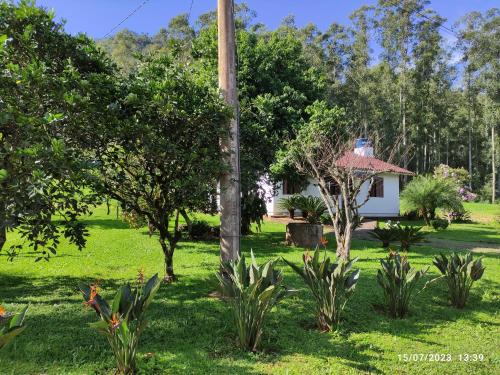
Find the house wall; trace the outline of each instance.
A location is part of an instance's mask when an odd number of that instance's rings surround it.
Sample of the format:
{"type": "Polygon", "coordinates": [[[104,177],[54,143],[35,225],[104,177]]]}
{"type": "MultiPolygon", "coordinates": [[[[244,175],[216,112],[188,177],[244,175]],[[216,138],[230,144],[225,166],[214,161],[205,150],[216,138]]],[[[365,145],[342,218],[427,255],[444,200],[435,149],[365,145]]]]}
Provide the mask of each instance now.
{"type": "MultiPolygon", "coordinates": [[[[376,197],[371,197],[359,210],[360,215],[366,217],[394,217],[399,216],[399,176],[394,174],[383,174],[379,176],[384,179],[384,197],[380,198],[376,197]]],[[[291,196],[289,195],[284,195],[281,184],[276,187],[277,194],[267,201],[267,207],[268,215],[287,215],[288,211],[280,209],[279,204],[280,198],[291,196]]],[[[314,180],[310,180],[309,184],[305,190],[300,193],[303,195],[320,196],[319,189],[314,180]]],[[[358,197],[360,203],[365,199],[368,193],[369,182],[367,180],[364,184],[358,197]]]]}

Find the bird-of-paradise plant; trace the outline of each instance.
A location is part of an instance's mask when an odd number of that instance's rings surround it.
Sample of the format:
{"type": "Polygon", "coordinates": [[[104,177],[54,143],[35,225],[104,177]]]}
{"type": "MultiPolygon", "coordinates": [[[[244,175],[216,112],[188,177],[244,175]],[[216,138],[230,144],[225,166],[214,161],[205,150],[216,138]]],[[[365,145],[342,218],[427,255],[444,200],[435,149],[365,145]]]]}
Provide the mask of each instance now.
{"type": "Polygon", "coordinates": [[[482,256],[474,260],[471,252],[464,256],[460,256],[455,252],[449,257],[441,253],[440,256],[436,257],[433,263],[443,275],[433,280],[434,281],[444,277],[448,285],[450,302],[457,308],[464,308],[467,302],[471,288],[474,282],[480,279],[484,272],[485,268],[482,264],[482,256]]]}
{"type": "Polygon", "coordinates": [[[240,348],[256,352],[262,336],[264,320],[269,310],[291,292],[283,284],[282,272],[274,268],[275,262],[271,260],[261,266],[257,264],[252,251],[251,256],[251,264],[247,267],[244,255],[234,261],[221,264],[222,272],[217,274],[221,287],[223,296],[229,300],[234,316],[234,320],[238,333],[240,348]]]}
{"type": "Polygon", "coordinates": [[[161,282],[157,274],[144,283],[144,276],[141,270],[137,279],[138,285],[133,288],[128,284],[121,287],[116,294],[111,305],[99,294],[99,287],[97,284],[85,285],[80,285],[80,291],[82,292],[84,300],[84,305],[94,309],[101,320],[89,324],[107,338],[115,357],[119,373],[124,374],[133,374],[136,369],[136,353],[140,337],[147,324],[144,314],[147,308],[151,302],[159,287],[161,282]]]}
{"type": "Polygon", "coordinates": [[[348,301],[351,297],[355,289],[360,273],[359,269],[351,271],[352,267],[358,258],[349,261],[339,259],[338,263],[331,262],[330,258],[325,256],[320,261],[320,251],[317,247],[312,258],[307,251],[303,256],[303,267],[300,267],[291,262],[284,260],[296,273],[300,275],[309,287],[316,301],[317,316],[319,328],[323,331],[330,331],[339,324],[342,313],[348,301]]]}
{"type": "Polygon", "coordinates": [[[29,306],[24,307],[21,312],[16,314],[8,312],[1,304],[0,306],[0,350],[4,348],[8,344],[26,328],[24,324],[25,315],[29,306]]]}
{"type": "Polygon", "coordinates": [[[415,291],[417,284],[428,271],[429,267],[423,269],[418,271],[410,265],[407,257],[395,252],[391,252],[386,260],[380,259],[381,267],[377,274],[377,280],[380,286],[382,287],[390,315],[395,318],[404,318],[408,312],[410,303],[415,291]]]}

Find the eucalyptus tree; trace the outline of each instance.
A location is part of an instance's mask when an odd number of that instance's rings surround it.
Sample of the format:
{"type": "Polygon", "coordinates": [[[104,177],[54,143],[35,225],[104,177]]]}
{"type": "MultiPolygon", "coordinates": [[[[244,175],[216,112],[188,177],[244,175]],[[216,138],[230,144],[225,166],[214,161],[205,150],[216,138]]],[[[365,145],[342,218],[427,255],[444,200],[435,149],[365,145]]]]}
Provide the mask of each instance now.
{"type": "MultiPolygon", "coordinates": [[[[409,130],[408,117],[408,92],[411,85],[409,74],[411,62],[411,50],[412,46],[415,42],[415,36],[416,20],[429,2],[426,0],[379,0],[376,10],[377,17],[378,17],[376,26],[379,30],[380,36],[380,40],[383,50],[382,57],[389,63],[393,70],[397,72],[398,80],[399,110],[400,113],[399,118],[400,127],[403,138],[402,143],[403,148],[408,147],[409,143],[408,138],[409,130]]],[[[404,162],[404,168],[408,167],[409,160],[407,158],[404,162]]]]}
{"type": "MultiPolygon", "coordinates": [[[[476,12],[469,13],[459,23],[460,30],[457,46],[463,55],[464,71],[464,79],[468,94],[469,116],[469,122],[471,130],[475,119],[474,115],[477,107],[478,101],[484,103],[483,119],[487,121],[486,128],[491,137],[489,144],[492,176],[492,200],[495,200],[495,179],[496,167],[495,160],[498,156],[494,146],[499,144],[495,136],[498,132],[498,122],[500,87],[500,14],[499,8],[492,8],[483,14],[476,12]],[[479,96],[485,96],[488,98],[480,100],[479,96]]],[[[472,151],[469,151],[469,166],[472,170],[472,151]]],[[[497,186],[500,191],[500,178],[497,186]]],[[[469,145],[469,150],[473,147],[469,145]]]]}
{"type": "Polygon", "coordinates": [[[98,196],[87,188],[91,182],[93,173],[91,161],[81,147],[93,138],[89,130],[102,126],[105,122],[107,107],[113,100],[113,66],[87,37],[66,35],[62,24],[55,22],[53,14],[35,6],[31,1],[22,0],[17,3],[0,1],[0,251],[6,242],[7,232],[16,229],[21,237],[21,242],[15,242],[6,250],[12,258],[24,247],[31,247],[36,254],[36,259],[48,258],[55,253],[61,237],[66,237],[80,249],[85,245],[86,229],[78,219],[80,215],[88,213],[98,196]]]}
{"type": "Polygon", "coordinates": [[[362,126],[367,135],[370,124],[370,116],[371,108],[369,100],[370,80],[369,68],[370,60],[370,49],[369,45],[370,41],[371,21],[371,7],[363,6],[351,14],[350,18],[353,23],[353,27],[351,30],[352,44],[350,50],[346,80],[346,85],[352,98],[353,115],[356,122],[362,126]]]}

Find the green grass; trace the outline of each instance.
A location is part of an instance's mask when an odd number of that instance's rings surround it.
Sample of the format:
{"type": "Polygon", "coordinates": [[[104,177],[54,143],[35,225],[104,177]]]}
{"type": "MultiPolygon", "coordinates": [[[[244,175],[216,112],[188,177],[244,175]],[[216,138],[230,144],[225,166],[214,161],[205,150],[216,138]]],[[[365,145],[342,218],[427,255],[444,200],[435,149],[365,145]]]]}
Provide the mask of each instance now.
{"type": "MultiPolygon", "coordinates": [[[[218,287],[215,275],[218,265],[218,241],[184,242],[176,252],[174,262],[179,281],[172,285],[162,285],[149,311],[149,326],[144,333],[139,352],[139,365],[143,374],[344,374],[371,373],[402,374],[494,374],[500,365],[499,303],[500,267],[499,256],[485,253],[485,275],[473,288],[469,306],[461,311],[448,306],[444,284],[437,284],[418,295],[413,303],[410,316],[404,320],[393,320],[379,310],[382,297],[375,279],[379,259],[386,254],[372,242],[354,241],[353,255],[360,257],[361,276],[355,294],[348,306],[342,328],[337,333],[320,333],[315,327],[314,307],[310,294],[295,274],[282,263],[287,284],[298,291],[294,296],[283,301],[271,312],[266,323],[261,352],[256,354],[244,353],[237,349],[229,308],[225,303],[208,295],[218,287]],[[398,361],[398,353],[451,353],[453,360],[447,363],[398,361]],[[458,355],[462,353],[482,353],[486,359],[482,362],[459,362],[458,355]]],[[[9,310],[20,310],[23,305],[30,304],[27,320],[28,328],[0,356],[0,374],[113,374],[114,362],[106,341],[86,325],[96,319],[94,313],[84,308],[77,287],[78,282],[100,280],[105,297],[110,297],[119,284],[134,279],[139,268],[144,267],[148,275],[163,271],[162,255],[155,237],[149,238],[146,229],[131,229],[101,208],[88,221],[91,234],[87,248],[80,252],[64,243],[57,257],[47,262],[34,263],[34,254],[24,253],[10,264],[4,256],[0,256],[0,299],[9,310]]],[[[282,256],[299,263],[302,253],[301,249],[283,246],[284,225],[266,223],[261,234],[243,239],[243,249],[247,254],[252,247],[259,261],[282,256]]],[[[420,268],[430,264],[438,249],[420,247],[409,255],[413,265],[420,268]]],[[[432,267],[429,277],[438,275],[432,267]]]]}
{"type": "Polygon", "coordinates": [[[401,223],[405,225],[416,225],[425,227],[421,230],[428,233],[428,238],[432,238],[466,242],[470,242],[500,244],[500,204],[474,203],[464,203],[465,209],[470,212],[473,223],[453,223],[445,230],[435,230],[431,227],[426,227],[423,220],[402,220],[401,223]]]}

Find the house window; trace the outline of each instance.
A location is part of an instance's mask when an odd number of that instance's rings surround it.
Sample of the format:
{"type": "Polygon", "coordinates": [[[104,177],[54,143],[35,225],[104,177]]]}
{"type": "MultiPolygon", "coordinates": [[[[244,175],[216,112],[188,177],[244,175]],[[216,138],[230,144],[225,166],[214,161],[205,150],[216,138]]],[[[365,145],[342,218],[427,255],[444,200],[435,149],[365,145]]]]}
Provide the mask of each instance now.
{"type": "Polygon", "coordinates": [[[283,195],[290,195],[299,194],[301,191],[299,184],[291,182],[285,179],[284,181],[283,179],[283,186],[282,184],[283,190],[283,195]]]}
{"type": "Polygon", "coordinates": [[[384,198],[384,179],[381,177],[374,177],[369,196],[372,197],[384,198]]]}

